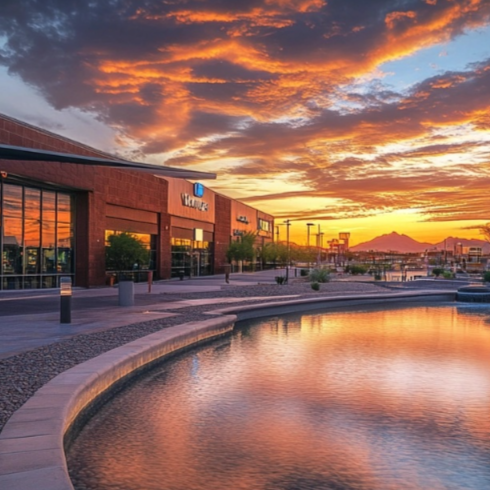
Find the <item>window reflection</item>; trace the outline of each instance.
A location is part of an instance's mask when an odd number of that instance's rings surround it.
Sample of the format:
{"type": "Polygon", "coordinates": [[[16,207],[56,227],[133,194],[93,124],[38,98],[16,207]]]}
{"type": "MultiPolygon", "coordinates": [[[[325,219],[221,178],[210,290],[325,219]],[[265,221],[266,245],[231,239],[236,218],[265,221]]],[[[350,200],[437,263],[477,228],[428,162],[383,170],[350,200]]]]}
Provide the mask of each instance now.
{"type": "Polygon", "coordinates": [[[57,203],[58,214],[57,221],[63,223],[71,223],[71,196],[66,195],[58,194],[58,198],[57,203]]]}
{"type": "Polygon", "coordinates": [[[59,274],[73,274],[73,241],[72,196],[60,192],[43,190],[19,185],[3,184],[0,205],[0,250],[2,254],[0,289],[41,288],[58,287],[59,274]]]}
{"type": "Polygon", "coordinates": [[[22,187],[5,184],[3,187],[3,212],[4,216],[15,217],[22,217],[22,187]]]}
{"type": "Polygon", "coordinates": [[[42,200],[42,217],[43,221],[56,221],[56,194],[53,192],[43,191],[42,200]]]}

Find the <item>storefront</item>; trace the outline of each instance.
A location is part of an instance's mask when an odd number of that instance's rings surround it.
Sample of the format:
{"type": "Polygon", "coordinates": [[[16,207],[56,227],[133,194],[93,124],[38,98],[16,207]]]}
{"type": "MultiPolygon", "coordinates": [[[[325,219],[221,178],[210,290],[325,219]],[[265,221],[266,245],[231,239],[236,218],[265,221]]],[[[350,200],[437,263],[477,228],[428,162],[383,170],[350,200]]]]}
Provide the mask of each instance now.
{"type": "Polygon", "coordinates": [[[170,219],[171,265],[171,277],[178,277],[182,274],[186,276],[204,276],[214,274],[214,266],[215,254],[214,248],[215,240],[214,236],[215,228],[215,193],[199,183],[193,183],[180,179],[166,179],[169,183],[169,191],[168,212],[170,219]]]}
{"type": "Polygon", "coordinates": [[[257,210],[223,195],[217,194],[200,183],[194,183],[186,179],[214,178],[213,174],[123,161],[82,144],[0,114],[0,250],[3,254],[0,272],[0,289],[47,288],[59,287],[60,276],[70,276],[75,286],[87,287],[107,285],[112,271],[106,270],[105,251],[109,235],[127,232],[137,236],[150,251],[149,264],[134,264],[134,270],[147,275],[152,270],[155,280],[180,276],[182,270],[185,276],[203,276],[223,272],[227,263],[226,254],[230,241],[244,231],[257,232],[258,244],[273,238],[260,223],[257,210]]]}
{"type": "Polygon", "coordinates": [[[73,210],[74,194],[65,191],[25,185],[5,175],[0,180],[0,248],[2,252],[2,261],[0,289],[47,288],[58,287],[60,276],[73,276],[75,251],[73,238],[74,228],[73,210]]]}

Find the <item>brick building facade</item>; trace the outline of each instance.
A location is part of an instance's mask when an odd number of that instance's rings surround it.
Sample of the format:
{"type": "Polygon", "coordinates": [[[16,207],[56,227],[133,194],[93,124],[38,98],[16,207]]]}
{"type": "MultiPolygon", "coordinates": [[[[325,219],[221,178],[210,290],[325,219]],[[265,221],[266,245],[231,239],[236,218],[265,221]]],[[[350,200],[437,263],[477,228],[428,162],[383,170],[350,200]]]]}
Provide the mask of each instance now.
{"type": "MultiPolygon", "coordinates": [[[[204,187],[202,197],[198,198],[193,193],[194,185],[184,179],[165,179],[140,171],[63,163],[36,162],[0,160],[2,212],[0,243],[2,258],[0,289],[24,287],[57,287],[60,275],[72,274],[76,285],[86,287],[106,284],[105,249],[107,233],[127,231],[148,238],[148,245],[154,254],[153,270],[156,278],[168,278],[175,274],[183,256],[190,273],[199,275],[223,272],[226,261],[225,253],[237,221],[232,210],[246,206],[204,187]],[[66,218],[68,211],[71,215],[69,224],[66,218]]],[[[0,115],[0,144],[39,149],[99,158],[111,158],[111,156],[87,146],[5,116],[0,115]]],[[[273,217],[247,206],[251,218],[248,223],[239,223],[242,229],[256,232],[266,241],[273,241],[273,217]],[[260,230],[257,225],[260,216],[261,221],[269,223],[269,231],[260,230]]]]}

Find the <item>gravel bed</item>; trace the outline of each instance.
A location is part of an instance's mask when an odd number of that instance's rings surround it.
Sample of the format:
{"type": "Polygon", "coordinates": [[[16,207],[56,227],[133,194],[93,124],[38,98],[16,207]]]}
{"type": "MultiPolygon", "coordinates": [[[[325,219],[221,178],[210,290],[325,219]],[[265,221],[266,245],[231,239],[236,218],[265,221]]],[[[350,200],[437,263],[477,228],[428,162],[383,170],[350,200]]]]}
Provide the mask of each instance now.
{"type": "MultiPolygon", "coordinates": [[[[164,295],[166,297],[174,297],[179,300],[209,298],[216,298],[216,302],[210,305],[175,310],[178,316],[142,322],[89,334],[83,334],[4,359],[0,361],[0,431],[13,413],[22,405],[41,387],[61,372],[110,350],[162,329],[181,324],[202,319],[203,312],[233,304],[220,302],[220,298],[241,297],[266,297],[288,295],[297,295],[301,297],[334,296],[349,294],[374,293],[385,294],[391,291],[373,284],[365,283],[346,283],[334,282],[322,284],[319,292],[313,291],[308,283],[299,280],[287,285],[265,284],[246,286],[226,286],[222,291],[164,295]]],[[[253,304],[269,302],[270,298],[258,301],[253,299],[253,304]]]]}

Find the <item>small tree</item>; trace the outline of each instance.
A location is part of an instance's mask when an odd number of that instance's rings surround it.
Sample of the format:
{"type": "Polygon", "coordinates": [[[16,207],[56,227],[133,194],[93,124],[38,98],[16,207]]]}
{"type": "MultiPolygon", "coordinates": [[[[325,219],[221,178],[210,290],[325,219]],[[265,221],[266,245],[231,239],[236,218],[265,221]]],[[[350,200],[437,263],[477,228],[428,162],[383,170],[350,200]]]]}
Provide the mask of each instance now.
{"type": "Polygon", "coordinates": [[[109,243],[106,247],[106,268],[117,272],[120,274],[126,271],[131,271],[136,263],[139,267],[148,265],[149,261],[149,251],[139,239],[130,233],[124,232],[111,235],[107,238],[109,243]]]}
{"type": "Polygon", "coordinates": [[[226,254],[227,259],[230,263],[233,261],[241,262],[239,261],[254,261],[256,253],[254,247],[255,242],[256,234],[252,232],[247,232],[242,235],[239,240],[230,242],[226,254]]]}

